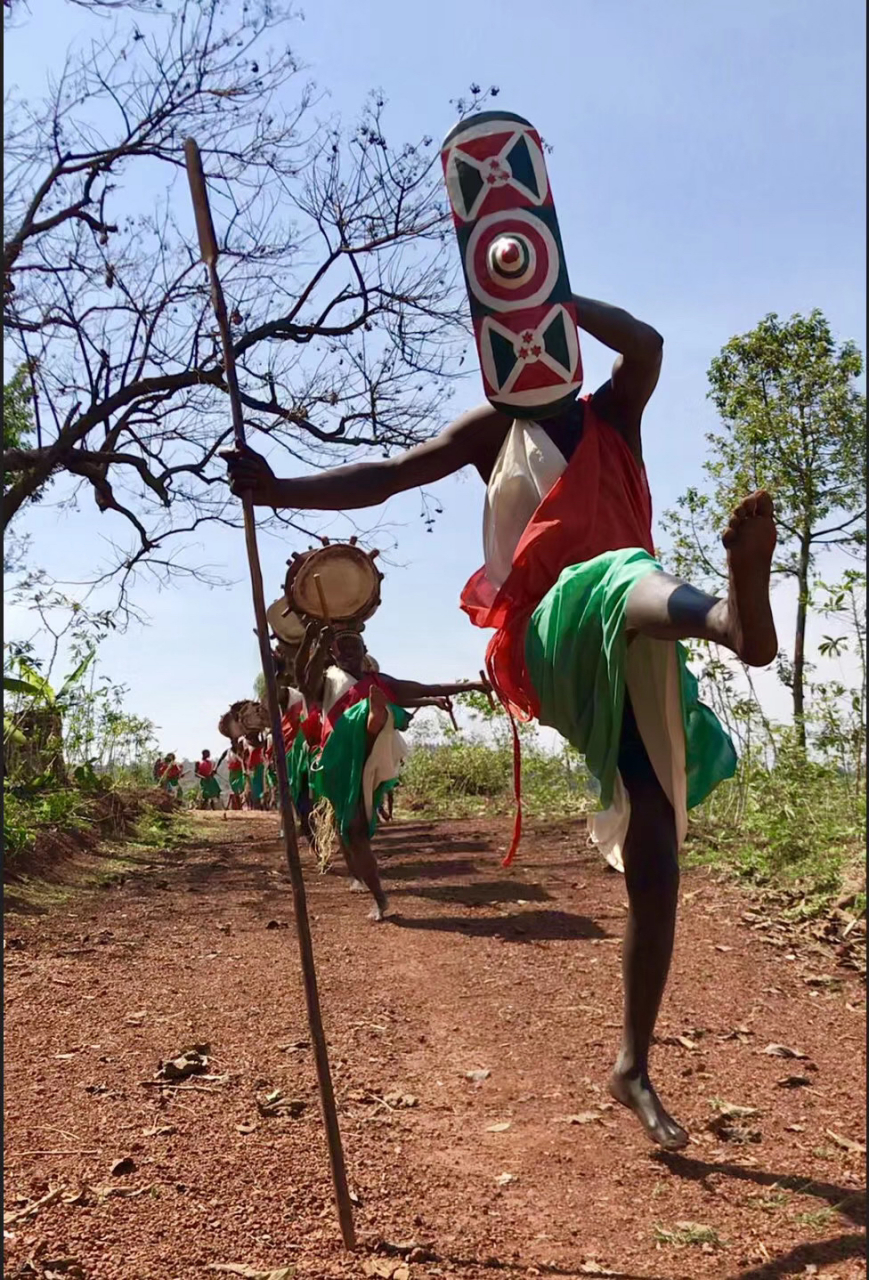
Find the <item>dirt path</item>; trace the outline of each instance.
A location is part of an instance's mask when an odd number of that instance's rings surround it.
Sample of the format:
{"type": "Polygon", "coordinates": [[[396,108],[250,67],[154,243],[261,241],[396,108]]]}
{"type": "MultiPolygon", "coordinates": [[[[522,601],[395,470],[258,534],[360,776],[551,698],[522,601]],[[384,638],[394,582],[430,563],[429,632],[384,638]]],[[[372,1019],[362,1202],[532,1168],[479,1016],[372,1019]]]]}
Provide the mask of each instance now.
{"type": "Polygon", "coordinates": [[[299,978],[290,896],[272,815],[201,816],[193,844],[142,863],[115,887],[76,895],[47,915],[6,917],[6,1275],[168,1280],[222,1274],[208,1266],[237,1263],[264,1270],[295,1263],[300,1280],[375,1275],[386,1277],[606,1276],[676,1279],[816,1275],[843,1280],[865,1275],[864,1071],[865,988],[828,947],[793,946],[739,893],[699,870],[685,874],[675,969],[660,1021],[654,1067],[662,1095],[694,1137],[683,1158],[655,1155],[629,1114],[607,1107],[604,1085],[618,1039],[624,887],[569,826],[530,831],[509,874],[498,865],[508,830],[502,822],[398,823],[378,839],[397,919],[378,927],[365,921],[366,903],[337,875],[307,874],[317,961],[359,1233],[369,1252],[349,1260],[338,1245],[299,978]],[[170,1090],[154,1085],[158,1064],[195,1043],[210,1045],[206,1073],[170,1090]],[[377,1254],[370,1251],[381,1240],[427,1245],[436,1257],[377,1254]],[[256,1104],[276,1089],[300,1107],[264,1116],[256,1104]],[[763,1052],[772,1043],[807,1055],[790,1059],[763,1052]],[[755,1109],[752,1114],[720,1117],[725,1104],[755,1109]]]}

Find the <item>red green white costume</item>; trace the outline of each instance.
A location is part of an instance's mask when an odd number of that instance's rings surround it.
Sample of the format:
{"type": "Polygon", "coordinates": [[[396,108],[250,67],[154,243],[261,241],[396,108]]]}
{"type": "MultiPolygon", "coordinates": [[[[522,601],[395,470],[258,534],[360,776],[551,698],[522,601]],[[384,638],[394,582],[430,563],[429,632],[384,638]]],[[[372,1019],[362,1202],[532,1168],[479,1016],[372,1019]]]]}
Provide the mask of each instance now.
{"type": "MultiPolygon", "coordinates": [[[[580,751],[599,786],[602,811],[590,820],[591,836],[611,865],[622,869],[621,852],[630,816],[630,803],[617,767],[625,689],[629,692],[640,735],[661,787],[673,806],[680,846],[687,830],[687,812],[735,770],[736,752],[714,714],[697,699],[697,682],[687,668],[682,644],[636,635],[628,645],[624,614],[630,589],[645,574],[662,570],[653,553],[651,500],[645,469],[638,464],[620,433],[595,413],[590,397],[585,397],[582,433],[568,461],[540,424],[516,420],[507,436],[489,480],[484,515],[485,565],[467,583],[460,603],[476,626],[496,628],[487,650],[488,673],[500,698],[516,718],[553,726],[580,751]]],[[[513,844],[505,862],[511,860],[520,834],[520,809],[513,844]]]]}

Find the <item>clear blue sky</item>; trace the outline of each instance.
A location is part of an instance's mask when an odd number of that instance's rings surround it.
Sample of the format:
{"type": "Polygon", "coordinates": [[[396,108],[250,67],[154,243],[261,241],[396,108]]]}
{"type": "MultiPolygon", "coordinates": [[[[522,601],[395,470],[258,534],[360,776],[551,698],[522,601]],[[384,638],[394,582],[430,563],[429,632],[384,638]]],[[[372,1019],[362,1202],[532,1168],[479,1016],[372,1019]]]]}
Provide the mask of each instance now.
{"type": "MultiPolygon", "coordinates": [[[[689,484],[698,483],[713,415],[706,399],[706,368],[723,343],[767,314],[823,309],[839,338],[854,338],[865,352],[865,12],[862,0],[732,0],[724,6],[687,0],[520,4],[510,0],[415,6],[392,0],[317,0],[295,32],[296,49],[337,110],[352,116],[371,87],[385,91],[393,136],[442,135],[455,121],[449,102],[474,82],[500,85],[499,105],[531,118],[553,148],[548,163],[574,290],[624,306],[662,331],[666,341],[663,377],[644,418],[645,453],[656,510],[661,513],[689,484]]],[[[216,720],[231,700],[248,695],[258,664],[242,534],[215,529],[203,555],[237,582],[229,591],[189,586],[180,591],[142,592],[139,602],[152,617],[151,627],[107,642],[100,657],[105,671],[130,685],[130,709],[151,716],[161,728],[161,746],[189,756],[217,743],[216,720]]],[[[426,535],[415,493],[391,501],[384,518],[401,524],[399,566],[388,569],[383,605],[365,634],[383,669],[414,679],[445,679],[477,673],[487,635],[471,627],[457,606],[458,591],[481,560],[482,485],[469,473],[436,486],[446,513],[426,535]]],[[[34,537],[33,559],[60,577],[82,578],[101,554],[99,541],[113,515],[99,518],[88,496],[77,513],[37,507],[27,520],[34,537]]],[[[7,41],[7,78],[34,92],[82,22],[80,9],[48,0],[28,29],[7,41]]],[[[305,544],[266,538],[261,549],[270,598],[279,593],[285,559],[305,544]]],[[[587,338],[582,346],[588,390],[606,378],[612,356],[587,338]]],[[[465,381],[450,407],[456,412],[481,399],[477,374],[465,381]]],[[[788,700],[771,680],[764,683],[773,714],[784,715],[788,700]]],[[[25,634],[27,623],[14,611],[7,619],[7,636],[25,634]]],[[[790,600],[780,603],[783,640],[791,631],[790,600]]]]}

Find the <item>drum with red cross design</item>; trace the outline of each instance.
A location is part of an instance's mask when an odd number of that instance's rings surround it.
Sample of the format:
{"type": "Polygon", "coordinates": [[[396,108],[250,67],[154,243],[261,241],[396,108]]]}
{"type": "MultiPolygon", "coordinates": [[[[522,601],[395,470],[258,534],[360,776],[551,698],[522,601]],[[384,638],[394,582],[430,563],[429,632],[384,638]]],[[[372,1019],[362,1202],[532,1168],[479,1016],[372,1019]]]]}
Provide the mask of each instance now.
{"type": "Polygon", "coordinates": [[[528,120],[506,112],[483,112],[465,119],[446,136],[440,153],[462,260],[486,395],[495,408],[514,417],[537,420],[552,416],[577,396],[583,382],[575,311],[540,138],[528,120]]]}

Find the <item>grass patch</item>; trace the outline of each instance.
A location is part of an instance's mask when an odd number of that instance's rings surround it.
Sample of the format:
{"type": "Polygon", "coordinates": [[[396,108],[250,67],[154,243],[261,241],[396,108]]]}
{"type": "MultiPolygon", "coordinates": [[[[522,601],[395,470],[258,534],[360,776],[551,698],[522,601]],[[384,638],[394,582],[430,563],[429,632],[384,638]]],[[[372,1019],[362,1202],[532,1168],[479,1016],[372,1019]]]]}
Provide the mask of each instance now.
{"type": "Polygon", "coordinates": [[[692,815],[684,854],[686,865],[705,865],[721,868],[753,885],[799,890],[801,901],[792,910],[793,919],[806,919],[823,913],[850,883],[858,891],[859,911],[865,911],[865,872],[863,868],[866,810],[864,792],[856,793],[853,780],[836,769],[783,750],[774,768],[761,768],[750,758],[741,762],[736,778],[722,784],[692,815]]]}
{"type": "MultiPolygon", "coordinates": [[[[515,807],[512,742],[504,740],[493,743],[468,737],[448,739],[444,742],[416,742],[402,774],[402,785],[396,797],[399,810],[424,818],[461,818],[512,814],[515,807]]],[[[544,752],[527,735],[522,743],[521,778],[523,807],[528,816],[559,818],[583,815],[593,804],[587,789],[588,775],[575,753],[569,749],[557,754],[544,752]]]]}
{"type": "Polygon", "coordinates": [[[714,1228],[701,1224],[683,1221],[675,1224],[673,1228],[667,1228],[657,1223],[653,1229],[653,1237],[657,1243],[677,1247],[701,1246],[717,1247],[722,1243],[718,1233],[714,1228]]]}
{"type": "Polygon", "coordinates": [[[825,1208],[814,1211],[803,1212],[795,1215],[795,1220],[797,1224],[818,1229],[826,1228],[834,1219],[835,1215],[833,1210],[829,1208],[825,1208]]]}

